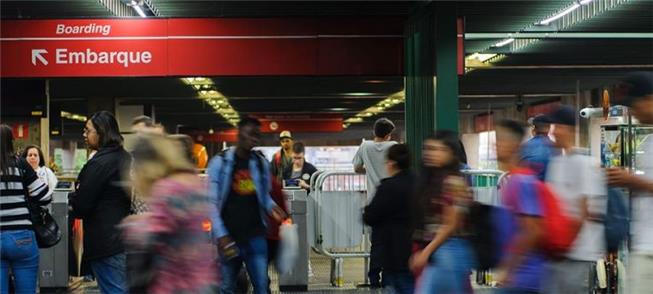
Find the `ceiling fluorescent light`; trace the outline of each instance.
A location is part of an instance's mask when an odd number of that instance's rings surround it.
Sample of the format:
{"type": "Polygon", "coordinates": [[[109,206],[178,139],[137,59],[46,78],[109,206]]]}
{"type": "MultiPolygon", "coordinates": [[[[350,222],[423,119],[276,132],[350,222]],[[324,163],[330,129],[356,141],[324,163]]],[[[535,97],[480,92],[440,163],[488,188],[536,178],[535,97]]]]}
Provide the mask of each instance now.
{"type": "Polygon", "coordinates": [[[580,7],[580,4],[576,3],[575,2],[572,6],[553,16],[547,19],[540,22],[539,24],[543,25],[547,25],[556,20],[570,13],[576,9],[580,7]]]}
{"type": "Polygon", "coordinates": [[[579,2],[581,5],[585,5],[590,3],[594,0],[582,0],[579,2]]]}
{"type": "Polygon", "coordinates": [[[502,47],[511,43],[515,41],[515,39],[514,38],[510,38],[505,40],[504,40],[495,44],[494,47],[502,47]]]}
{"type": "Polygon", "coordinates": [[[133,6],[132,6],[137,13],[142,17],[147,17],[147,16],[144,12],[141,6],[139,5],[135,5],[133,6]]]}

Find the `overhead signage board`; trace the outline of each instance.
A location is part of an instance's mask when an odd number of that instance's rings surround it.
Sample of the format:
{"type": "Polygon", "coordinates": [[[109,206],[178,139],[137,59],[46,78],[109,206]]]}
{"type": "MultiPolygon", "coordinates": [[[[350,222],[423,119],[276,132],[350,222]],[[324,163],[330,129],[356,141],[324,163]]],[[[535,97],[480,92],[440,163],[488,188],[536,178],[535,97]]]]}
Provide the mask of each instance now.
{"type": "Polygon", "coordinates": [[[3,20],[0,37],[1,53],[1,77],[104,77],[127,76],[250,76],[273,75],[401,75],[403,50],[402,23],[399,19],[373,18],[365,19],[300,18],[282,19],[76,19],[46,20],[3,20]]]}

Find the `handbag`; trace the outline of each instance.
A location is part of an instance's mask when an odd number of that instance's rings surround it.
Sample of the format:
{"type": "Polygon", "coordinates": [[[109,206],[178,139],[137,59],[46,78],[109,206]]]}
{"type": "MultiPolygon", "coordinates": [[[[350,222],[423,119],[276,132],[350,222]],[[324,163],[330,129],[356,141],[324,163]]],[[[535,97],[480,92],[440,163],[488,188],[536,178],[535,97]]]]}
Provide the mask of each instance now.
{"type": "Polygon", "coordinates": [[[276,262],[277,271],[282,274],[288,274],[294,269],[299,253],[299,242],[297,225],[289,222],[283,222],[279,229],[280,242],[276,262]]]}
{"type": "MultiPolygon", "coordinates": [[[[62,237],[62,233],[57,223],[47,209],[34,202],[29,199],[29,193],[26,185],[24,185],[25,199],[29,213],[30,218],[37,242],[39,248],[49,248],[58,244],[62,237]]],[[[22,170],[21,172],[21,178],[23,177],[22,170]]]]}

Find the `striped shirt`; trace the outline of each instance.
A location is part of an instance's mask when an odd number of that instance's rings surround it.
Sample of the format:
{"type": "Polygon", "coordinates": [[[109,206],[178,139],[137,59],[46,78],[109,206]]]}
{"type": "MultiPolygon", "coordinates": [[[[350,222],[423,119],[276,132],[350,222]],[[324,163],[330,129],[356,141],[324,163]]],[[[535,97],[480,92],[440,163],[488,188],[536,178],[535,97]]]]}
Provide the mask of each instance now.
{"type": "Polygon", "coordinates": [[[16,162],[15,166],[9,167],[7,174],[0,170],[0,231],[32,229],[32,223],[29,216],[25,194],[28,193],[30,201],[34,201],[42,206],[48,205],[52,199],[52,193],[45,182],[38,178],[35,172],[23,158],[19,158],[16,162]]]}

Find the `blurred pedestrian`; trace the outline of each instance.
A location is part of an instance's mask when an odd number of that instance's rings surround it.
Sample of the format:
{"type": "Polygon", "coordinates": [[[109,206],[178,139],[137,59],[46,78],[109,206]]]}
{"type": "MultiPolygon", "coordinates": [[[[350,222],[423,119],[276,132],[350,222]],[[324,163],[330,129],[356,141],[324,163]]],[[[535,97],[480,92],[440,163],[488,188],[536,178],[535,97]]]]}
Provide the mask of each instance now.
{"type": "Polygon", "coordinates": [[[211,213],[213,236],[217,241],[221,255],[221,261],[222,283],[220,287],[220,293],[235,293],[237,276],[244,262],[253,287],[254,294],[268,293],[268,254],[265,236],[267,224],[267,215],[272,216],[278,223],[286,218],[285,212],[274,203],[270,196],[270,184],[271,178],[267,161],[257,152],[252,149],[260,143],[260,122],[252,118],[243,118],[238,125],[238,142],[236,147],[227,150],[212,159],[208,167],[209,187],[209,196],[212,202],[211,213]]]}
{"type": "Polygon", "coordinates": [[[133,117],[131,129],[133,133],[140,133],[147,132],[150,130],[154,128],[154,122],[152,118],[148,116],[142,115],[134,118],[133,117]]]}
{"type": "Polygon", "coordinates": [[[153,133],[161,135],[166,135],[167,133],[166,129],[164,125],[160,123],[155,123],[153,127],[153,133]]]}
{"type": "Polygon", "coordinates": [[[128,217],[123,222],[125,244],[128,252],[143,252],[137,255],[129,255],[128,264],[135,266],[129,270],[130,293],[216,293],[218,278],[216,264],[213,259],[212,248],[210,237],[203,229],[203,222],[209,219],[209,202],[204,183],[197,175],[194,166],[181,142],[158,135],[145,135],[138,139],[132,154],[134,171],[133,179],[134,187],[145,199],[150,209],[145,213],[128,217]]]}
{"type": "Polygon", "coordinates": [[[550,262],[543,287],[545,293],[590,293],[593,282],[592,269],[597,261],[605,256],[606,250],[604,227],[602,217],[607,208],[607,193],[605,177],[598,163],[589,156],[579,153],[574,147],[576,119],[578,114],[572,107],[562,106],[547,115],[547,121],[554,125],[555,146],[563,150],[563,154],[552,158],[548,165],[546,179],[550,186],[559,198],[564,209],[563,213],[572,218],[580,225],[574,232],[576,236],[574,243],[564,258],[550,262]]]}
{"type": "Polygon", "coordinates": [[[0,124],[0,231],[1,242],[0,251],[1,258],[0,293],[9,293],[10,282],[9,271],[12,271],[15,283],[13,287],[16,293],[36,293],[39,262],[39,251],[28,208],[28,201],[33,204],[44,206],[48,205],[52,199],[52,191],[48,188],[47,183],[38,177],[34,170],[26,160],[17,156],[14,151],[12,129],[4,124],[0,124]]]}
{"type": "Polygon", "coordinates": [[[559,150],[549,138],[550,124],[546,119],[544,115],[537,115],[529,120],[532,126],[532,133],[533,137],[522,145],[520,152],[520,161],[522,165],[531,169],[535,172],[537,176],[540,180],[544,181],[547,170],[547,167],[551,158],[560,154],[559,150]]]}
{"type": "MultiPolygon", "coordinates": [[[[376,187],[380,184],[381,180],[388,177],[385,164],[387,150],[393,145],[398,143],[391,140],[395,126],[393,122],[386,118],[380,118],[375,122],[373,132],[374,136],[374,140],[364,140],[358,149],[354,157],[353,162],[355,172],[361,174],[366,174],[367,182],[366,186],[368,202],[372,200],[376,191],[376,187]]],[[[382,287],[381,275],[382,269],[382,263],[381,258],[383,249],[381,245],[377,240],[376,234],[373,229],[371,233],[370,268],[368,274],[371,288],[377,288],[382,287]]]]}
{"type": "MultiPolygon", "coordinates": [[[[280,230],[281,222],[276,221],[273,217],[268,216],[268,226],[266,234],[267,247],[268,251],[268,265],[273,263],[277,261],[277,257],[279,250],[279,246],[281,238],[280,235],[280,230]]],[[[282,209],[287,215],[288,211],[286,203],[286,197],[283,191],[283,187],[278,181],[272,180],[271,183],[271,188],[270,195],[276,205],[282,209]]]]}
{"type": "Polygon", "coordinates": [[[181,148],[181,156],[186,160],[192,163],[195,165],[196,161],[195,157],[193,153],[194,144],[193,140],[190,136],[183,134],[171,134],[173,135],[168,135],[168,139],[169,138],[175,141],[180,144],[181,148]]]}
{"type": "MultiPolygon", "coordinates": [[[[632,192],[632,212],[631,235],[632,239],[630,260],[627,285],[630,293],[649,293],[653,288],[653,180],[653,135],[648,135],[637,151],[637,168],[642,174],[636,175],[627,170],[614,168],[607,170],[609,184],[630,188],[632,192]]],[[[627,106],[634,117],[642,124],[653,125],[653,72],[640,72],[629,75],[618,88],[625,96],[623,104],[627,106]]]]}
{"type": "Polygon", "coordinates": [[[48,167],[46,165],[42,150],[38,146],[34,145],[30,145],[25,148],[22,154],[22,157],[25,158],[30,165],[34,170],[40,179],[48,184],[48,187],[51,192],[56,188],[58,182],[57,178],[52,170],[48,167]]]}
{"type": "Polygon", "coordinates": [[[507,212],[497,216],[500,233],[499,239],[505,245],[503,259],[495,273],[494,278],[500,286],[499,293],[540,293],[542,288],[541,281],[545,271],[546,257],[538,248],[538,242],[543,234],[542,218],[544,213],[540,200],[539,189],[539,179],[529,171],[525,172],[520,171],[519,164],[519,151],[520,145],[525,135],[525,129],[519,122],[505,120],[498,123],[496,127],[496,146],[497,158],[501,169],[508,172],[505,182],[501,183],[501,203],[507,212]]]}
{"type": "Polygon", "coordinates": [[[83,219],[84,233],[84,242],[83,258],[89,262],[102,293],[127,293],[126,274],[126,260],[121,236],[117,226],[130,212],[130,197],[128,193],[129,189],[122,184],[122,173],[128,169],[131,163],[131,156],[123,147],[123,139],[119,131],[118,125],[113,115],[106,111],[101,111],[92,115],[86,123],[83,134],[86,142],[90,149],[99,151],[85,164],[78,176],[78,188],[70,197],[71,217],[83,219]]]}
{"type": "Polygon", "coordinates": [[[383,277],[385,285],[391,293],[410,294],[414,293],[414,278],[410,271],[408,262],[411,254],[413,226],[411,203],[413,199],[414,177],[410,170],[410,155],[407,145],[397,144],[389,148],[386,158],[386,165],[387,173],[390,177],[382,180],[371,203],[365,207],[363,217],[364,222],[378,232],[379,242],[383,244],[384,251],[382,257],[383,277]]]}
{"type": "Polygon", "coordinates": [[[293,143],[293,152],[292,156],[293,160],[293,164],[292,167],[284,171],[284,180],[287,186],[297,186],[307,190],[311,190],[309,185],[311,176],[318,170],[311,163],[306,162],[305,155],[305,148],[304,144],[300,142],[293,143]]]}
{"type": "Polygon", "coordinates": [[[274,154],[271,163],[271,167],[272,175],[274,179],[281,183],[283,181],[285,172],[292,167],[293,161],[292,154],[293,140],[292,135],[290,131],[285,130],[280,133],[279,138],[281,146],[281,149],[274,154]]]}
{"type": "Polygon", "coordinates": [[[472,200],[471,192],[460,171],[460,145],[457,135],[450,131],[437,131],[435,135],[426,139],[423,144],[423,165],[416,191],[417,199],[413,211],[418,211],[417,228],[413,237],[422,244],[423,249],[414,254],[411,260],[411,268],[415,273],[424,268],[418,283],[416,293],[468,293],[472,291],[470,280],[471,271],[475,264],[474,254],[468,238],[471,232],[464,226],[472,200]]]}

